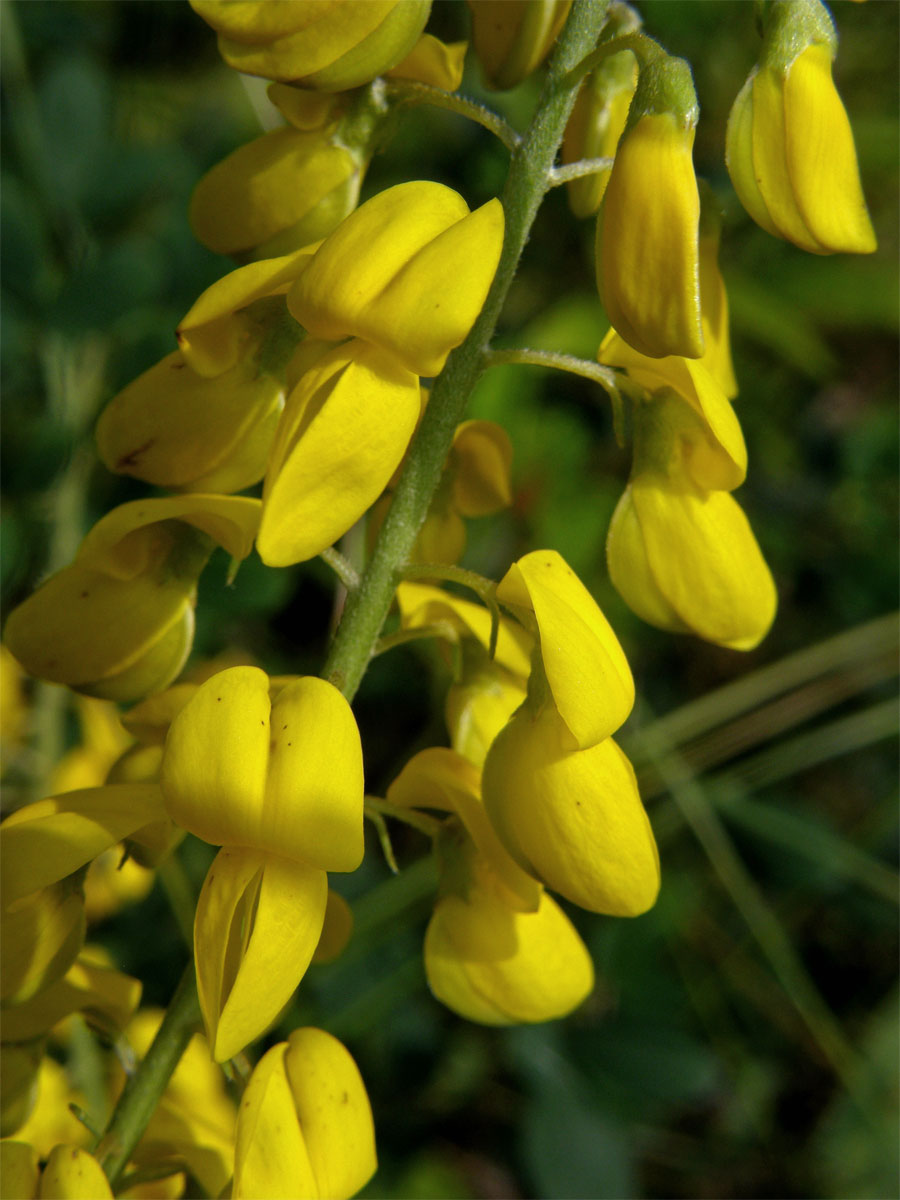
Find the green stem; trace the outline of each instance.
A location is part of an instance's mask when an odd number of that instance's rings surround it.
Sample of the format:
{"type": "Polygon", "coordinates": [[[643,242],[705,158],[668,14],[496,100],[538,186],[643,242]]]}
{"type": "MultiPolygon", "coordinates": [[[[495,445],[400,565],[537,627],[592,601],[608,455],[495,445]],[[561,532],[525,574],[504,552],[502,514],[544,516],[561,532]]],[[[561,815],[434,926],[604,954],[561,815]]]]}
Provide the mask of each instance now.
{"type": "Polygon", "coordinates": [[[422,83],[391,81],[385,85],[385,95],[405,105],[426,104],[454,112],[480,125],[496,136],[509,151],[515,151],[521,140],[519,135],[502,117],[483,106],[458,95],[422,83]]]}
{"type": "Polygon", "coordinates": [[[183,974],[157,1034],[146,1055],[135,1072],[128,1080],[104,1136],[94,1152],[114,1190],[183,1053],[196,1030],[200,1016],[193,963],[191,961],[183,974]]]}
{"type": "Polygon", "coordinates": [[[502,199],[506,220],[504,242],[496,275],[484,306],[465,341],[450,354],[446,366],[437,379],[360,587],[349,598],[322,674],[352,700],[371,657],[394,594],[398,570],[407,561],[436,487],[457,426],[463,415],[469,397],[486,364],[486,352],[535,217],[548,186],[549,176],[577,92],[578,82],[567,77],[595,45],[606,15],[607,0],[576,0],[551,61],[540,102],[528,132],[512,154],[502,199]]]}
{"type": "Polygon", "coordinates": [[[615,160],[610,157],[594,157],[580,160],[560,166],[551,168],[549,180],[552,187],[559,186],[573,180],[612,169],[615,160]]]}

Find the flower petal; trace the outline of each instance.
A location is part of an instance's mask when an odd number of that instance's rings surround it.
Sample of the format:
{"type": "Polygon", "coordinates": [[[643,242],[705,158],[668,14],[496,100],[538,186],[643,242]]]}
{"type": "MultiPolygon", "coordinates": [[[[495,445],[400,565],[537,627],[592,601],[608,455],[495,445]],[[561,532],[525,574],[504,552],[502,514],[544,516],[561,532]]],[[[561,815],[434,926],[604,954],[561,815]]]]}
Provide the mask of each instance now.
{"type": "Polygon", "coordinates": [[[520,865],[550,888],[587,910],[621,916],[636,916],[654,905],[659,886],[659,863],[653,834],[639,796],[630,763],[611,737],[585,750],[571,751],[567,729],[553,707],[547,707],[535,718],[523,707],[496,739],[485,761],[483,795],[486,809],[504,845],[520,865]]]}
{"type": "Polygon", "coordinates": [[[0,846],[2,904],[4,908],[18,899],[65,878],[107,849],[146,826],[166,819],[159,787],[151,783],[113,785],[74,791],[40,801],[17,810],[3,822],[0,846]]]}
{"type": "Polygon", "coordinates": [[[193,935],[200,1004],[213,1058],[219,1062],[234,1056],[266,1030],[286,1004],[306,970],[320,936],[327,899],[327,878],[324,872],[270,854],[226,847],[220,851],[209,871],[198,902],[193,935]]]}
{"type": "MultiPolygon", "coordinates": [[[[486,651],[490,645],[491,615],[485,607],[431,585],[403,582],[397,588],[396,599],[400,612],[403,629],[411,629],[446,621],[458,628],[461,636],[474,638],[486,651]]],[[[514,622],[501,618],[494,661],[522,679],[528,678],[533,640],[530,634],[514,622]]]]}
{"type": "Polygon", "coordinates": [[[349,1200],[374,1174],[377,1164],[372,1113],[364,1084],[353,1058],[338,1040],[322,1030],[306,1027],[294,1031],[290,1036],[284,1063],[293,1094],[296,1112],[320,1195],[338,1200],[349,1200]]]}
{"type": "Polygon", "coordinates": [[[543,549],[524,556],[513,565],[498,586],[497,597],[503,603],[534,615],[540,637],[541,655],[554,703],[580,748],[595,745],[624,723],[634,703],[634,684],[625,655],[611,627],[590,594],[558,552],[543,549]]]}
{"type": "Polygon", "coordinates": [[[405,451],[420,412],[418,379],[376,347],[356,340],[323,355],[291,392],[273,448],[264,490],[263,513],[256,545],[261,558],[269,566],[285,566],[314,557],[344,534],[380,495],[405,451]]]}
{"type": "Polygon", "coordinates": [[[258,1062],[244,1091],[236,1129],[234,1181],[232,1195],[235,1200],[259,1200],[260,1196],[307,1198],[317,1200],[320,1194],[302,1131],[298,1122],[293,1094],[285,1069],[286,1043],[279,1043],[268,1051],[258,1062]]]}
{"type": "Polygon", "coordinates": [[[466,1019],[492,1025],[547,1021],[567,1015],[586,998],[594,984],[593,964],[585,946],[567,917],[549,895],[542,891],[538,909],[531,913],[514,911],[484,889],[474,889],[465,900],[452,894],[438,900],[426,933],[424,952],[427,981],[435,997],[466,1019]]]}

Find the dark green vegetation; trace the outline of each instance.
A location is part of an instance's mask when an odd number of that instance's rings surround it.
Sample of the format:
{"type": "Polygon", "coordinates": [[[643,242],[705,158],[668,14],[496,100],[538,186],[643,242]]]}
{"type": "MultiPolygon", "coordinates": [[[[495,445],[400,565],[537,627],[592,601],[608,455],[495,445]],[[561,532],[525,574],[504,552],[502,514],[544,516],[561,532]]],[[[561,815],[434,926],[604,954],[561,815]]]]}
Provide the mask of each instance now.
{"type": "MultiPolygon", "coordinates": [[[[757,230],[737,204],[721,159],[728,108],[757,54],[752,5],[651,0],[641,5],[647,31],[692,63],[702,110],[694,162],[719,193],[727,212],[722,251],[750,472],[739,496],[779,584],[780,612],[771,635],[748,656],[650,630],[627,612],[608,583],[602,554],[607,523],[628,475],[629,451],[616,446],[606,397],[588,382],[523,366],[496,367],[481,382],[470,413],[503,421],[514,442],[515,507],[506,515],[471,524],[467,565],[497,578],[527,548],[555,546],[595,593],[628,651],[641,699],[622,737],[638,768],[662,855],[664,890],[655,911],[632,923],[572,913],[594,956],[600,982],[589,1003],[564,1024],[497,1032],[462,1023],[426,994],[420,951],[432,884],[423,838],[400,830],[393,845],[405,872],[391,880],[374,838],[363,870],[336,885],[358,901],[356,936],[342,961],[308,973],[284,1024],[317,1023],[343,1037],[361,1065],[374,1106],[382,1169],[365,1194],[385,1197],[896,1196],[897,929],[896,822],[896,620],[881,621],[897,604],[897,6],[886,3],[833,5],[842,40],[835,75],[853,126],[880,252],[868,258],[814,258],[757,230]]],[[[174,346],[172,330],[199,292],[231,267],[193,242],[185,213],[198,176],[260,128],[247,93],[216,56],[214,36],[184,3],[32,0],[3,6],[3,597],[6,610],[73,553],[82,534],[105,510],[148,489],[110,477],[92,455],[91,428],[106,399],[174,346]]],[[[273,672],[320,670],[332,608],[332,577],[322,563],[271,571],[251,557],[229,589],[219,560],[202,579],[195,658],[237,647],[273,672]]],[[[503,318],[504,343],[593,356],[606,325],[593,288],[593,223],[573,220],[561,190],[548,196],[503,318]]],[[[406,647],[374,661],[357,699],[370,792],[382,792],[413,750],[444,740],[440,712],[446,677],[436,655],[406,647]]],[[[457,186],[473,207],[501,190],[506,153],[482,130],[449,113],[417,109],[369,172],[363,196],[409,178],[431,178],[457,186]]],[[[144,978],[147,1002],[166,1003],[186,954],[160,889],[96,931],[124,968],[144,978]]],[[[523,127],[537,92],[532,84],[486,100],[523,127]]],[[[463,4],[437,3],[430,28],[447,39],[465,35],[463,4]]],[[[179,853],[199,888],[209,851],[190,840],[179,853]]],[[[51,756],[56,726],[48,718],[37,750],[51,756]]],[[[481,95],[474,69],[462,91],[481,95]]]]}

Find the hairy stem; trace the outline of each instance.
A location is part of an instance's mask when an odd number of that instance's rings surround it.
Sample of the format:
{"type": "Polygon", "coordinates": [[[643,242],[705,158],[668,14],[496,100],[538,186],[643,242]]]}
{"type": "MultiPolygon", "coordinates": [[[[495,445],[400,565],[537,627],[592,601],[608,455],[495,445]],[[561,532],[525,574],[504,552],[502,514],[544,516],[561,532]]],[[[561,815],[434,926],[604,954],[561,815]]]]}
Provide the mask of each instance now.
{"type": "Polygon", "coordinates": [[[350,596],[322,674],[350,699],[354,697],[375,647],[394,593],[399,570],[407,561],[439,480],[453,437],[471,393],[486,364],[487,349],[535,217],[548,186],[550,173],[581,80],[568,78],[574,67],[590,53],[597,41],[607,10],[606,0],[576,0],[551,61],[542,96],[529,130],[513,151],[502,199],[505,215],[505,235],[499,265],[485,304],[466,340],[452,352],[435,385],[360,587],[350,596]]]}

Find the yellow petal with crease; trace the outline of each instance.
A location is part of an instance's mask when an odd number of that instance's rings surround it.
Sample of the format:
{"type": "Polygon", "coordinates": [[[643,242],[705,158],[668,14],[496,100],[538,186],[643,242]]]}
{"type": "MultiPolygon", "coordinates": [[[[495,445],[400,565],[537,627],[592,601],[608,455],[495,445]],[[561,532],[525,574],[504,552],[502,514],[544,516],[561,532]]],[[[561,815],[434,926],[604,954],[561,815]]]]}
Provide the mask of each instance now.
{"type": "Polygon", "coordinates": [[[355,1062],[344,1046],[335,1038],[322,1030],[306,1027],[294,1031],[289,1038],[284,1064],[293,1095],[296,1112],[320,1195],[338,1200],[349,1200],[374,1174],[377,1164],[372,1113],[365,1087],[355,1062]]]}
{"type": "Polygon", "coordinates": [[[169,730],[160,781],[168,811],[177,824],[212,844],[263,848],[261,844],[270,735],[268,677],[255,667],[239,667],[226,670],[206,681],[176,717],[169,730]]]}
{"type": "Polygon", "coordinates": [[[227,847],[220,851],[209,871],[198,902],[193,934],[199,998],[213,1058],[219,1062],[234,1056],[263,1033],[286,1004],[306,970],[320,936],[327,899],[327,878],[324,872],[270,854],[227,847]]]}
{"type": "MultiPolygon", "coordinates": [[[[411,629],[445,621],[457,628],[462,636],[474,638],[486,651],[490,645],[491,613],[483,606],[431,585],[404,582],[397,588],[396,597],[403,627],[411,629]]],[[[499,625],[495,661],[515,675],[526,679],[529,672],[533,640],[528,633],[514,622],[501,618],[499,625]]]]}
{"type": "Polygon", "coordinates": [[[234,1181],[232,1195],[235,1200],[258,1200],[262,1196],[317,1200],[320,1195],[303,1134],[297,1119],[293,1095],[284,1064],[288,1043],[279,1043],[268,1051],[258,1062],[244,1091],[236,1129],[234,1181]]]}
{"type": "Polygon", "coordinates": [[[263,512],[257,543],[258,554],[268,566],[283,566],[310,559],[341,537],[379,496],[403,456],[419,415],[419,387],[417,378],[376,347],[357,340],[323,355],[302,377],[289,397],[273,447],[263,495],[263,512]]]}

